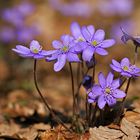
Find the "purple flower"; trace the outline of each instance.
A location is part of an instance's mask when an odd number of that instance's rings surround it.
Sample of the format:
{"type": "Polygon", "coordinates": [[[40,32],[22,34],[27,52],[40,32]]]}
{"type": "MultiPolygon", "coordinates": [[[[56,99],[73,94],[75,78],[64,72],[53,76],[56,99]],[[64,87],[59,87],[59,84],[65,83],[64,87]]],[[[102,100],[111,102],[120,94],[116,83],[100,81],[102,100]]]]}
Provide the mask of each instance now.
{"type": "Polygon", "coordinates": [[[3,41],[4,43],[8,43],[14,40],[15,40],[15,32],[13,28],[9,27],[2,27],[4,28],[0,29],[0,41],[3,41]]]}
{"type": "Polygon", "coordinates": [[[73,37],[72,37],[68,35],[64,35],[61,37],[61,41],[54,40],[52,43],[53,47],[57,50],[52,50],[52,52],[51,57],[47,57],[46,60],[48,61],[57,60],[57,61],[54,65],[54,70],[56,71],[60,71],[64,66],[66,62],[66,60],[69,62],[80,62],[80,61],[77,54],[75,52],[74,47],[75,45],[73,37]]]}
{"type": "Polygon", "coordinates": [[[40,59],[46,57],[48,54],[49,56],[49,51],[42,50],[42,48],[39,43],[38,41],[33,40],[30,44],[30,48],[28,48],[24,46],[20,45],[17,45],[16,48],[12,49],[12,50],[18,54],[20,54],[18,55],[22,57],[29,58],[40,59]]]}
{"type": "Polygon", "coordinates": [[[33,38],[39,34],[37,27],[36,29],[33,25],[31,26],[23,26],[17,29],[16,30],[17,36],[17,40],[20,42],[24,42],[22,43],[29,42],[32,40],[33,40],[33,38]]]}
{"type": "Polygon", "coordinates": [[[79,44],[77,43],[85,41],[83,42],[87,42],[86,41],[82,34],[80,25],[76,22],[73,22],[70,27],[71,32],[73,37],[74,37],[76,45],[75,43],[75,51],[79,53],[83,52],[82,51],[82,47],[79,47],[79,44]]]}
{"type": "Polygon", "coordinates": [[[125,43],[130,40],[133,41],[134,45],[140,47],[140,37],[136,36],[136,37],[129,35],[127,32],[126,33],[122,27],[121,29],[123,33],[123,37],[122,35],[121,40],[125,43]]]}
{"type": "Polygon", "coordinates": [[[12,24],[17,27],[19,27],[23,25],[24,21],[23,17],[21,16],[20,12],[17,12],[19,11],[15,8],[8,8],[10,9],[5,9],[2,14],[2,16],[3,20],[4,20],[12,24]]]}
{"type": "Polygon", "coordinates": [[[101,13],[107,16],[119,15],[120,16],[126,16],[131,14],[133,10],[133,1],[131,0],[110,0],[106,1],[100,1],[99,5],[98,3],[98,8],[101,13]]]}
{"type": "Polygon", "coordinates": [[[112,65],[111,63],[110,66],[114,71],[119,72],[122,76],[131,77],[135,77],[140,76],[140,68],[136,67],[136,66],[131,64],[128,58],[123,58],[120,63],[113,59],[112,61],[112,65]]]}
{"type": "Polygon", "coordinates": [[[94,53],[96,53],[100,55],[106,55],[109,53],[104,49],[107,48],[108,48],[115,44],[115,40],[114,39],[110,39],[104,40],[105,34],[104,30],[100,29],[99,29],[95,32],[94,26],[91,25],[87,26],[83,26],[81,30],[83,36],[86,41],[82,41],[78,43],[80,44],[76,47],[83,50],[82,55],[83,60],[86,61],[90,61],[93,56],[94,53]]]}
{"type": "Polygon", "coordinates": [[[108,106],[114,106],[112,105],[116,104],[116,99],[125,97],[126,95],[122,90],[118,89],[120,85],[120,81],[119,79],[113,80],[114,76],[111,72],[107,75],[106,79],[103,74],[104,73],[99,73],[98,78],[99,82],[99,86],[98,84],[93,86],[92,90],[88,95],[89,99],[88,100],[89,103],[97,102],[100,109],[103,109],[106,104],[110,105],[108,106]]]}
{"type": "Polygon", "coordinates": [[[85,75],[82,81],[82,84],[86,90],[90,89],[92,86],[93,85],[92,78],[90,75],[85,75]]]}
{"type": "Polygon", "coordinates": [[[92,8],[94,7],[85,2],[76,1],[69,3],[65,3],[60,1],[62,0],[49,0],[49,2],[53,8],[59,11],[64,15],[69,16],[79,16],[86,17],[90,16],[93,11],[94,8],[92,8]]]}
{"type": "Polygon", "coordinates": [[[125,19],[123,20],[118,22],[114,24],[113,25],[111,28],[111,37],[115,39],[116,41],[117,39],[117,43],[122,43],[121,38],[120,40],[120,36],[122,36],[122,30],[121,32],[120,27],[122,27],[128,31],[130,33],[132,33],[134,29],[135,26],[133,25],[135,25],[133,21],[129,19],[125,19]]]}
{"type": "Polygon", "coordinates": [[[34,5],[33,4],[26,1],[27,2],[23,1],[25,2],[19,3],[21,4],[14,8],[17,8],[18,12],[23,16],[27,16],[31,14],[32,14],[35,9],[34,5]]]}

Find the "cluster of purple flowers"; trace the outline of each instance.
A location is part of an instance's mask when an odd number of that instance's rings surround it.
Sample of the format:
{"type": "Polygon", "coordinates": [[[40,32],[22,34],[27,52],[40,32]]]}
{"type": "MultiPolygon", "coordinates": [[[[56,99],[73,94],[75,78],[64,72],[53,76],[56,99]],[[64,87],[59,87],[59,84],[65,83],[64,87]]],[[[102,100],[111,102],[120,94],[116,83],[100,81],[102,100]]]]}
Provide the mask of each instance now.
{"type": "Polygon", "coordinates": [[[63,15],[70,16],[81,16],[86,17],[91,16],[91,15],[94,11],[98,11],[102,14],[106,16],[118,15],[121,16],[127,16],[131,14],[133,10],[133,1],[131,0],[103,0],[105,1],[100,0],[95,3],[97,4],[89,4],[88,1],[82,1],[82,0],[70,2],[68,3],[61,2],[61,0],[49,0],[49,2],[54,9],[60,11],[63,15]]]}
{"type": "MultiPolygon", "coordinates": [[[[46,59],[46,61],[56,61],[56,63],[54,65],[54,70],[56,71],[60,71],[64,66],[66,62],[66,60],[69,62],[80,62],[80,60],[78,56],[78,54],[82,54],[82,57],[84,61],[86,61],[90,62],[92,59],[94,54],[96,53],[100,55],[106,55],[109,53],[104,49],[110,47],[115,44],[115,43],[114,39],[110,39],[104,40],[105,34],[104,30],[100,29],[98,29],[95,33],[95,29],[92,25],[80,27],[78,23],[75,22],[71,24],[71,31],[73,36],[67,35],[62,35],[61,37],[61,41],[56,40],[52,42],[52,46],[56,49],[54,50],[50,50],[47,56],[45,53],[46,59]]],[[[23,48],[23,50],[21,49],[19,53],[25,50],[23,48]]],[[[21,48],[17,48],[18,50],[17,52],[16,50],[17,54],[19,50],[21,48]]],[[[24,55],[26,57],[23,52],[23,55],[20,55],[22,56],[24,55]]]]}
{"type": "Polygon", "coordinates": [[[28,2],[23,2],[18,5],[14,6],[10,8],[3,9],[3,11],[1,13],[2,20],[4,21],[4,25],[1,27],[0,32],[0,40],[5,43],[9,43],[15,41],[17,41],[25,43],[30,41],[33,40],[34,37],[39,34],[39,28],[35,25],[26,25],[26,18],[32,14],[35,10],[35,6],[32,4],[28,2]]]}
{"type": "MultiPolygon", "coordinates": [[[[70,35],[62,35],[60,41],[56,40],[55,39],[52,43],[54,50],[49,50],[47,51],[43,50],[38,41],[33,40],[30,45],[30,48],[25,47],[21,45],[17,45],[16,48],[12,49],[12,50],[20,55],[20,56],[29,58],[40,59],[45,58],[47,62],[54,61],[55,61],[54,68],[54,69],[57,73],[59,71],[63,68],[67,60],[70,64],[72,62],[76,62],[81,63],[82,61],[84,62],[88,62],[93,61],[93,60],[95,53],[96,53],[102,56],[107,55],[108,53],[105,49],[110,47],[114,45],[116,40],[112,39],[103,39],[105,38],[105,34],[104,30],[100,29],[99,28],[96,32],[93,25],[86,26],[80,27],[78,23],[74,21],[71,25],[71,30],[72,36],[70,35]],[[79,58],[79,54],[83,56],[80,60],[79,58]]],[[[118,98],[124,98],[126,95],[123,91],[119,89],[120,85],[120,79],[117,79],[113,80],[114,76],[110,71],[106,78],[103,74],[104,73],[99,73],[98,77],[99,81],[99,84],[95,84],[91,83],[92,79],[90,76],[86,77],[85,81],[83,81],[83,85],[84,85],[88,93],[88,102],[91,103],[97,102],[100,109],[103,109],[107,103],[109,106],[113,106],[116,102],[118,98]],[[86,84],[89,83],[89,85],[86,84]]],[[[140,76],[140,69],[136,66],[131,64],[128,58],[123,58],[121,62],[120,63],[113,59],[111,64],[110,65],[113,70],[120,73],[122,76],[129,77],[135,77],[140,76]]]]}

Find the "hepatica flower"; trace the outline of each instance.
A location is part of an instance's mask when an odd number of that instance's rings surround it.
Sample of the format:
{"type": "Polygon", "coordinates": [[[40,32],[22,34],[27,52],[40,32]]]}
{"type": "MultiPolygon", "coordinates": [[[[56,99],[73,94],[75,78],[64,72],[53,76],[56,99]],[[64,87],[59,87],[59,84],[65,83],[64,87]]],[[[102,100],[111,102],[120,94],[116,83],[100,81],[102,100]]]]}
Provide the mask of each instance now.
{"type": "Polygon", "coordinates": [[[130,35],[125,31],[124,30],[121,26],[122,33],[123,31],[123,37],[122,35],[121,40],[125,43],[130,40],[133,41],[134,45],[140,47],[140,37],[138,36],[135,37],[130,35]]]}
{"type": "Polygon", "coordinates": [[[54,70],[56,71],[60,71],[64,66],[66,62],[66,60],[69,62],[80,62],[80,61],[77,54],[76,53],[74,49],[75,44],[74,41],[73,37],[72,37],[68,35],[64,35],[61,37],[61,41],[54,40],[52,43],[52,46],[57,50],[52,50],[52,52],[51,57],[47,57],[46,60],[48,61],[57,60],[57,61],[54,65],[54,70]]]}
{"type": "Polygon", "coordinates": [[[79,24],[77,22],[73,22],[70,27],[71,32],[75,40],[75,42],[77,42],[86,41],[83,36],[81,32],[81,28],[79,24]]]}
{"type": "Polygon", "coordinates": [[[131,77],[135,77],[140,76],[140,68],[139,68],[136,66],[131,64],[128,58],[123,58],[120,63],[113,59],[112,61],[112,65],[111,63],[110,66],[114,71],[119,72],[122,76],[131,77]]]}
{"type": "Polygon", "coordinates": [[[110,39],[104,40],[105,34],[104,30],[99,29],[95,32],[94,26],[90,25],[88,26],[83,26],[81,30],[81,32],[83,36],[86,41],[80,42],[79,43],[78,47],[81,47],[78,49],[82,49],[83,50],[82,57],[84,61],[90,61],[93,56],[94,53],[96,53],[100,55],[106,55],[109,53],[104,49],[107,48],[108,48],[115,44],[115,40],[114,39],[110,39]]]}
{"type": "Polygon", "coordinates": [[[119,79],[113,80],[114,76],[111,72],[107,75],[106,79],[103,74],[104,73],[99,73],[98,77],[99,83],[98,85],[94,85],[91,92],[88,95],[89,99],[88,100],[89,103],[97,102],[100,109],[103,109],[106,104],[110,105],[108,106],[114,106],[112,105],[116,104],[116,100],[119,98],[122,98],[126,96],[126,95],[122,90],[118,89],[120,85],[120,81],[119,79]]]}
{"type": "Polygon", "coordinates": [[[26,46],[18,45],[15,47],[17,48],[11,49],[22,57],[30,58],[39,59],[43,58],[48,55],[49,55],[49,51],[42,50],[42,48],[39,43],[38,41],[34,40],[30,43],[30,48],[24,47],[26,46]]]}

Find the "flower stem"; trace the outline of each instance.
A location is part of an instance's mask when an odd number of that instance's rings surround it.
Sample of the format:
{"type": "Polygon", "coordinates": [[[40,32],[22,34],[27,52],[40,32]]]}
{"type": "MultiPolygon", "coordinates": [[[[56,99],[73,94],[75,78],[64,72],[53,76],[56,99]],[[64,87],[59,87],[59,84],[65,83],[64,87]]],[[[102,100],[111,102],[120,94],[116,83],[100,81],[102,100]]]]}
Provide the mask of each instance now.
{"type": "MultiPolygon", "coordinates": [[[[89,110],[88,117],[88,121],[90,125],[91,121],[92,117],[91,118],[92,112],[92,104],[89,104],[88,110],[89,108],[88,112],[89,110]]],[[[95,67],[96,65],[93,66],[92,76],[93,84],[95,83],[95,67]]],[[[95,61],[95,55],[93,53],[93,58],[95,61]]],[[[86,103],[88,104],[87,100],[86,103]]]]}
{"type": "Polygon", "coordinates": [[[69,65],[71,77],[72,90],[73,104],[73,118],[75,116],[76,110],[76,104],[75,99],[74,86],[74,79],[73,75],[72,66],[70,62],[69,65]]]}
{"type": "Polygon", "coordinates": [[[121,116],[124,112],[125,99],[126,99],[128,91],[130,84],[131,80],[131,76],[128,80],[125,91],[126,95],[123,99],[122,102],[121,107],[118,112],[117,117],[114,121],[115,123],[119,123],[121,118],[121,116]]]}
{"type": "Polygon", "coordinates": [[[66,129],[71,132],[73,132],[60,120],[61,119],[57,117],[53,111],[48,103],[44,98],[38,86],[37,81],[36,69],[37,67],[37,61],[35,58],[34,63],[34,83],[37,90],[43,102],[47,108],[54,119],[58,124],[60,124],[66,129]]]}
{"type": "Polygon", "coordinates": [[[128,92],[129,87],[131,80],[131,76],[128,80],[125,91],[126,95],[123,99],[122,102],[124,103],[125,100],[128,92]]]}
{"type": "Polygon", "coordinates": [[[92,117],[91,122],[93,127],[95,125],[96,121],[95,116],[96,118],[96,113],[98,109],[98,106],[96,102],[95,106],[92,117]]]}

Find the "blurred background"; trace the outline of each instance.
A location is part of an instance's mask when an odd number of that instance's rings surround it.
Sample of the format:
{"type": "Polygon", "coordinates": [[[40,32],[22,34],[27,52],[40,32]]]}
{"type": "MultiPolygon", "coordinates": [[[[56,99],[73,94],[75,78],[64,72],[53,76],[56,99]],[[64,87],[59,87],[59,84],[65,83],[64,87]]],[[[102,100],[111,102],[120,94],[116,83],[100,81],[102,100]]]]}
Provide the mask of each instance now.
{"type": "MultiPolygon", "coordinates": [[[[105,30],[106,34],[106,38],[112,38],[116,39],[116,45],[108,49],[109,55],[102,57],[97,55],[97,68],[96,72],[102,70],[105,74],[110,69],[109,64],[112,58],[120,60],[124,57],[129,57],[133,61],[134,52],[134,47],[132,43],[125,45],[121,42],[120,38],[122,34],[120,28],[120,26],[124,28],[127,32],[133,35],[140,35],[140,4],[139,0],[20,0],[1,0],[0,9],[0,77],[0,96],[4,97],[11,94],[15,93],[17,97],[17,93],[26,92],[30,95],[35,95],[36,92],[33,81],[33,60],[21,58],[10,50],[18,44],[29,46],[30,42],[34,39],[38,40],[43,47],[43,48],[47,50],[52,49],[51,42],[56,39],[59,39],[61,35],[66,34],[70,34],[70,26],[73,21],[78,22],[81,26],[93,24],[97,30],[100,28],[105,30]]],[[[53,69],[53,63],[47,63],[42,59],[38,64],[38,80],[41,87],[45,95],[53,102],[50,103],[60,110],[60,106],[64,106],[66,104],[71,104],[71,95],[70,76],[68,66],[66,66],[61,72],[55,73],[53,69]],[[63,102],[60,101],[63,99],[63,102]],[[56,105],[56,101],[58,105],[56,105]]],[[[137,96],[140,89],[139,85],[134,82],[131,85],[131,91],[133,91],[133,95],[137,96]]],[[[74,63],[74,71],[76,74],[76,66],[74,63]]],[[[138,61],[138,67],[140,64],[138,61]]]]}

